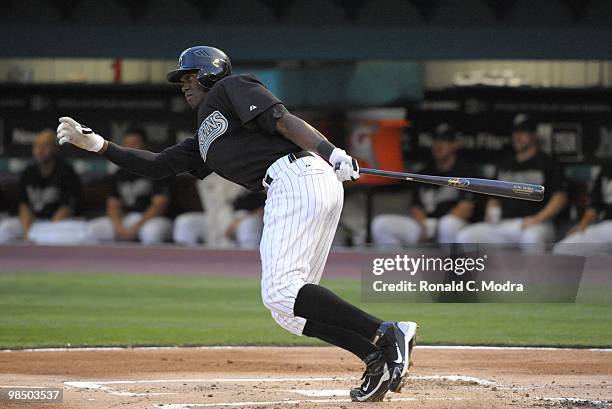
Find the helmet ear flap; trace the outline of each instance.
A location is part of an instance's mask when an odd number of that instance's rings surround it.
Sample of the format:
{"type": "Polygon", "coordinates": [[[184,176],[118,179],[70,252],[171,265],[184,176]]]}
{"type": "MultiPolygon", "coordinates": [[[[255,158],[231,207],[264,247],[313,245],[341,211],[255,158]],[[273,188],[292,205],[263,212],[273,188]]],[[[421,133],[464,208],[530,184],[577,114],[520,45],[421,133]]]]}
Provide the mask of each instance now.
{"type": "Polygon", "coordinates": [[[208,72],[208,70],[201,68],[202,69],[198,70],[197,77],[198,81],[203,88],[207,90],[211,88],[214,83],[216,79],[216,75],[213,73],[208,72]]]}

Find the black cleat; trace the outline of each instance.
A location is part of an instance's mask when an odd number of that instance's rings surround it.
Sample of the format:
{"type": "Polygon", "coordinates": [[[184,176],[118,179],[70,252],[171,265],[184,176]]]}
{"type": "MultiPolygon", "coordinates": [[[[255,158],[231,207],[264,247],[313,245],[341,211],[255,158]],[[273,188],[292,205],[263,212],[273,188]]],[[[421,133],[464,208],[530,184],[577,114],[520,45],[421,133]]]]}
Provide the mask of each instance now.
{"type": "Polygon", "coordinates": [[[390,372],[389,390],[396,393],[400,392],[406,380],[409,367],[411,363],[410,356],[416,340],[416,336],[417,324],[413,322],[396,322],[388,321],[382,323],[378,330],[374,339],[374,344],[378,346],[383,353],[390,372]]]}
{"type": "Polygon", "coordinates": [[[363,402],[378,402],[382,400],[389,389],[390,374],[388,368],[384,355],[380,351],[376,351],[366,357],[364,360],[366,364],[366,369],[361,379],[363,380],[361,387],[351,389],[350,396],[352,401],[363,402]]]}

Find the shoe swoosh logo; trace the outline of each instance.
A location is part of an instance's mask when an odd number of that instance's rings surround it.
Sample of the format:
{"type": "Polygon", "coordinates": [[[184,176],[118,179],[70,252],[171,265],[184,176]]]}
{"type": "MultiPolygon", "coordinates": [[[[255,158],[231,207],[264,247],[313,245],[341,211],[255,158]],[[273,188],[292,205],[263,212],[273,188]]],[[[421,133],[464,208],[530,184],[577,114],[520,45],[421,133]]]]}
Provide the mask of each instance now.
{"type": "Polygon", "coordinates": [[[402,363],[402,356],[399,347],[396,342],[396,346],[397,359],[393,362],[396,363],[402,363]]]}
{"type": "Polygon", "coordinates": [[[369,378],[366,385],[362,387],[363,392],[364,391],[367,391],[368,388],[371,380],[371,378],[369,378]]]}

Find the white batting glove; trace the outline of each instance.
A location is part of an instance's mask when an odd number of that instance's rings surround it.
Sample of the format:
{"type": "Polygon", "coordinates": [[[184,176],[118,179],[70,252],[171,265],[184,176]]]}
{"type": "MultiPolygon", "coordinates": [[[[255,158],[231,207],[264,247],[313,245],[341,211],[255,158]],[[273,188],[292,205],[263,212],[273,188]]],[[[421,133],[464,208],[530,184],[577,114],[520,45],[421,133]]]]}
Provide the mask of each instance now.
{"type": "Polygon", "coordinates": [[[57,136],[60,146],[67,142],[68,142],[82,149],[93,152],[98,152],[104,147],[104,138],[93,132],[90,128],[80,124],[70,117],[62,117],[58,119],[60,123],[57,129],[57,136]]]}
{"type": "Polygon", "coordinates": [[[343,150],[336,147],[332,152],[329,159],[334,169],[336,175],[339,181],[342,182],[350,180],[357,180],[359,177],[359,167],[357,161],[349,155],[343,150]]]}

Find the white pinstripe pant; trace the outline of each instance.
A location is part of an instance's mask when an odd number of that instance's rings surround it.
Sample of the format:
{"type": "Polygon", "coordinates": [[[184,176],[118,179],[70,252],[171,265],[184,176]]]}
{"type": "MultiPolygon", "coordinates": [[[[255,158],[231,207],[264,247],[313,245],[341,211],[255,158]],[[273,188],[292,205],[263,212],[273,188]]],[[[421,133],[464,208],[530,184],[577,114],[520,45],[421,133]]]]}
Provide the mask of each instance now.
{"type": "Polygon", "coordinates": [[[260,248],[262,263],[262,275],[261,290],[263,303],[270,310],[275,321],[284,328],[297,335],[301,336],[306,320],[293,314],[294,303],[300,288],[307,283],[317,284],[320,280],[338,223],[343,205],[343,187],[336,177],[330,165],[317,155],[291,161],[289,155],[279,159],[267,170],[267,175],[273,179],[269,186],[264,181],[264,185],[268,190],[264,213],[264,228],[260,248]]]}

